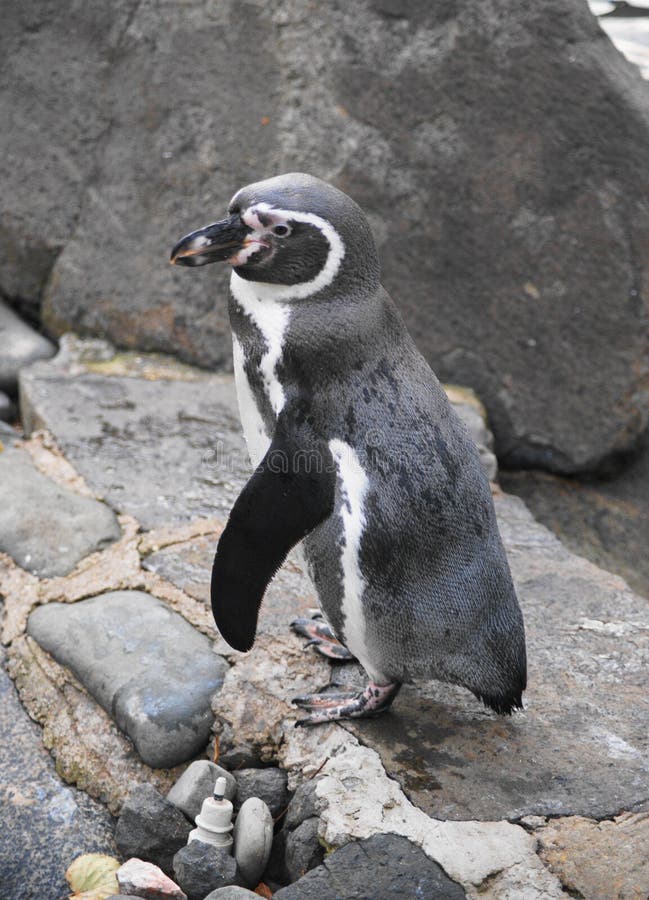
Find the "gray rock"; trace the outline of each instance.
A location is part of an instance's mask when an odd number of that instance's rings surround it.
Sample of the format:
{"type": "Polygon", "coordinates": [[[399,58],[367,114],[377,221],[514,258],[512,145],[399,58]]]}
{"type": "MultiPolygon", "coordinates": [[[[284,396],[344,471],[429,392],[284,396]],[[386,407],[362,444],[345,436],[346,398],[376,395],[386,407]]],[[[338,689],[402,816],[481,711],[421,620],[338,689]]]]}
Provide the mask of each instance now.
{"type": "Polygon", "coordinates": [[[273,821],[270,810],[265,802],[257,797],[250,797],[243,804],[237,815],[233,834],[234,842],[234,856],[246,885],[254,888],[259,882],[267,866],[271,852],[273,840],[273,821]]]}
{"type": "Polygon", "coordinates": [[[173,859],[177,851],[186,844],[192,826],[180,811],[170,803],[150,784],[140,784],[130,792],[123,806],[115,832],[115,842],[120,853],[126,860],[135,857],[156,864],[169,876],[173,878],[173,859]]]}
{"type": "Polygon", "coordinates": [[[14,449],[0,454],[0,549],[10,555],[22,567],[42,577],[64,575],[71,571],[78,562],[92,552],[102,549],[120,537],[121,531],[114,513],[104,504],[61,487],[38,471],[24,451],[14,449]]]}
{"type": "Polygon", "coordinates": [[[285,828],[290,830],[295,828],[307,819],[318,815],[319,811],[318,799],[316,795],[317,779],[310,779],[303,782],[297,787],[289,804],[286,816],[284,820],[285,828]]]}
{"type": "Polygon", "coordinates": [[[251,471],[241,428],[232,378],[195,372],[195,380],[152,380],[94,374],[48,363],[35,366],[21,373],[21,412],[26,433],[43,426],[55,433],[59,447],[97,493],[115,509],[135,516],[144,528],[218,514],[226,517],[251,471]]]}
{"type": "Polygon", "coordinates": [[[148,7],[126,0],[102,9],[96,0],[85,5],[76,30],[65,29],[70,0],[53,22],[42,0],[25,12],[15,0],[11,28],[2,37],[3,60],[22,77],[2,90],[0,110],[16,124],[2,135],[3,225],[0,241],[0,287],[11,295],[38,296],[53,264],[43,303],[46,321],[56,334],[73,327],[108,335],[122,345],[173,350],[205,365],[222,365],[229,355],[223,270],[175,271],[166,266],[167,250],[181,233],[220,216],[235,188],[258,177],[297,167],[333,179],[368,210],[381,248],[384,278],[427,356],[445,379],[472,384],[487,403],[499,448],[509,461],[569,471],[591,467],[633,440],[648,421],[642,375],[647,332],[636,266],[648,218],[636,185],[643,183],[649,139],[646,91],[637,71],[615,50],[581,0],[552,0],[545,4],[432,4],[419,0],[319,6],[314,28],[285,0],[269,8],[250,5],[242,16],[232,1],[205,7],[173,7],[163,24],[148,7]],[[197,107],[193,67],[182,49],[190,42],[204,63],[202,77],[210,101],[197,107]],[[236,67],[227,111],[215,98],[236,67]],[[265,46],[263,60],[241,59],[240,46],[265,46]],[[583,100],[595,96],[605,97],[612,113],[602,121],[600,106],[583,100]]]}
{"type": "Polygon", "coordinates": [[[222,776],[226,781],[225,797],[232,802],[236,793],[237,785],[235,778],[228,771],[208,760],[197,760],[190,764],[167,794],[167,799],[180,809],[191,821],[195,821],[196,817],[201,811],[203,801],[213,793],[214,786],[217,778],[222,776]]]}
{"type": "Polygon", "coordinates": [[[259,895],[243,887],[233,885],[217,889],[204,898],[204,900],[252,900],[258,900],[259,895]]]}
{"type": "Polygon", "coordinates": [[[6,422],[10,422],[15,419],[17,412],[16,408],[12,400],[2,391],[0,391],[0,421],[6,422]]]}
{"type": "Polygon", "coordinates": [[[32,721],[22,707],[15,688],[5,669],[6,650],[0,645],[0,814],[0,890],[3,900],[25,900],[29,898],[66,898],[70,890],[63,875],[72,860],[85,852],[97,852],[115,855],[113,836],[115,821],[102,804],[92,799],[84,792],[65,785],[56,772],[53,759],[43,746],[41,728],[32,721]]]}
{"type": "Polygon", "coordinates": [[[349,844],[328,856],[322,865],[309,872],[297,882],[276,892],[274,896],[275,900],[322,900],[335,897],[358,900],[393,900],[397,898],[424,897],[433,900],[458,900],[465,897],[464,889],[449,879],[438,865],[427,857],[423,851],[403,837],[393,834],[381,834],[365,840],[349,844]]]}
{"type": "Polygon", "coordinates": [[[314,817],[305,820],[292,831],[288,832],[286,839],[285,858],[286,869],[291,882],[296,881],[309,871],[322,863],[324,856],[324,849],[318,839],[318,818],[314,817]]]}
{"type": "Polygon", "coordinates": [[[51,358],[56,352],[56,348],[53,343],[35,331],[23,321],[0,298],[0,390],[14,394],[17,389],[19,371],[37,360],[51,358]]]}
{"type": "Polygon", "coordinates": [[[233,857],[223,850],[212,845],[196,840],[178,850],[173,859],[173,867],[175,879],[188,896],[188,900],[203,900],[207,894],[218,888],[241,883],[237,865],[233,857]]]}
{"type": "Polygon", "coordinates": [[[131,739],[143,760],[153,767],[170,767],[191,758],[206,745],[213,719],[210,707],[211,696],[220,688],[227,666],[223,659],[212,652],[209,640],[158,600],[140,591],[116,591],[70,605],[54,603],[37,608],[30,616],[27,632],[61,663],[69,667],[92,695],[131,739]]]}
{"type": "Polygon", "coordinates": [[[235,809],[239,809],[249,798],[256,797],[261,799],[268,805],[273,819],[285,809],[288,803],[287,776],[286,772],[275,767],[255,769],[243,769],[235,772],[237,783],[237,790],[234,803],[235,809]]]}

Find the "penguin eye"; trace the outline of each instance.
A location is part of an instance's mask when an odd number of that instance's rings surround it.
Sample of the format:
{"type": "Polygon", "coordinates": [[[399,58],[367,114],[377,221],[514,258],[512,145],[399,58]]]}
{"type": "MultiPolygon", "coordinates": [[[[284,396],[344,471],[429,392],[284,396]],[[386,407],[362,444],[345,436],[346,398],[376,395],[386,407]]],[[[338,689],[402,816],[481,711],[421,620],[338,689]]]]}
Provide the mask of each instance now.
{"type": "Polygon", "coordinates": [[[286,237],[290,235],[292,230],[288,224],[277,224],[272,229],[272,233],[276,236],[281,238],[286,237]]]}

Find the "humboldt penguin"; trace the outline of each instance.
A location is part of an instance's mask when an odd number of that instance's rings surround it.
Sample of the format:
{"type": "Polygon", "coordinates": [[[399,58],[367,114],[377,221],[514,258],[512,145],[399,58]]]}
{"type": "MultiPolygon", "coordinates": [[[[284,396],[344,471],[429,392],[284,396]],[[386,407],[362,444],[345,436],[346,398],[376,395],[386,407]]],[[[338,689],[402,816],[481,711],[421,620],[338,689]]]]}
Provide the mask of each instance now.
{"type": "Polygon", "coordinates": [[[232,266],[230,306],[235,378],[242,423],[254,471],[234,505],[218,545],[212,573],[211,597],[215,621],[224,639],[235,649],[248,652],[254,644],[259,609],[267,586],[293,546],[300,543],[327,622],[301,623],[301,631],[329,648],[330,655],[357,657],[369,677],[368,686],[361,692],[317,693],[294,701],[309,713],[298,725],[368,715],[387,709],[405,681],[432,679],[462,685],[499,714],[521,708],[526,679],[526,653],[523,621],[498,528],[490,488],[475,446],[427,362],[418,351],[394,303],[381,284],[378,254],[368,221],[358,205],[344,193],[314,176],[291,173],[252,184],[235,193],[224,219],[186,235],[173,248],[171,262],[192,267],[225,260],[232,266]]]}

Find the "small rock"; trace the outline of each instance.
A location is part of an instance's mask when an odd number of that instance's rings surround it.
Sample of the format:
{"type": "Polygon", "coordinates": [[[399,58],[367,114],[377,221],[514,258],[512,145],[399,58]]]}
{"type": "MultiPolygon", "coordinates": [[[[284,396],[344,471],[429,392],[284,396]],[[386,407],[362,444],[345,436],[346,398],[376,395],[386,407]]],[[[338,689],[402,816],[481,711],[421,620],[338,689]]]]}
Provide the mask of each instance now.
{"type": "Polygon", "coordinates": [[[9,447],[13,446],[17,441],[21,439],[21,435],[10,425],[0,419],[0,442],[5,450],[9,447]]]}
{"type": "Polygon", "coordinates": [[[178,809],[149,784],[141,784],[131,791],[123,807],[115,832],[115,842],[121,855],[126,858],[136,857],[145,859],[160,867],[167,874],[172,874],[174,854],[186,844],[192,826],[178,809]]]}
{"type": "Polygon", "coordinates": [[[217,889],[204,898],[204,900],[249,900],[250,897],[254,900],[259,900],[259,895],[243,887],[233,885],[217,889]]]}
{"type": "Polygon", "coordinates": [[[10,422],[15,418],[17,413],[16,408],[12,400],[2,391],[0,391],[0,421],[10,422]]]}
{"type": "Polygon", "coordinates": [[[119,539],[121,532],[116,516],[106,505],[88,497],[81,496],[57,484],[38,471],[25,451],[13,449],[0,455],[0,549],[10,555],[20,566],[41,577],[67,575],[81,559],[119,539]]]}
{"type": "Polygon", "coordinates": [[[324,849],[318,839],[318,827],[319,821],[316,816],[305,820],[295,829],[286,835],[285,863],[290,882],[296,881],[309,871],[322,863],[324,858],[324,849]]]}
{"type": "Polygon", "coordinates": [[[311,779],[299,785],[291,799],[284,822],[286,828],[291,829],[295,828],[307,819],[316,816],[320,812],[316,789],[318,783],[316,779],[311,779]]]}
{"type": "Polygon", "coordinates": [[[158,866],[137,858],[131,858],[118,869],[116,874],[121,894],[126,894],[150,900],[187,900],[187,896],[176,883],[166,876],[158,866]]]}
{"type": "Polygon", "coordinates": [[[210,641],[162,602],[141,591],[115,591],[72,604],[51,603],[35,610],[29,618],[28,633],[61,664],[70,668],[97,701],[131,739],[144,762],[155,768],[167,768],[185,761],[205,748],[213,720],[211,697],[220,688],[228,667],[226,662],[212,651],[210,641]]]}
{"type": "Polygon", "coordinates": [[[295,883],[274,893],[274,900],[323,900],[330,897],[341,897],[340,886],[345,885],[345,896],[363,900],[393,900],[400,897],[444,898],[444,900],[462,900],[465,896],[464,888],[449,879],[442,869],[419,848],[403,837],[395,834],[377,834],[368,839],[348,844],[327,857],[323,864],[312,870],[295,883]]]}
{"type": "Polygon", "coordinates": [[[241,878],[234,858],[225,851],[212,845],[199,841],[194,841],[178,850],[173,859],[173,871],[178,882],[188,896],[188,900],[202,900],[210,892],[218,888],[241,883],[241,878]]]}
{"type": "Polygon", "coordinates": [[[271,815],[274,818],[285,809],[288,803],[287,778],[286,772],[276,767],[258,769],[242,769],[236,772],[237,790],[234,804],[236,809],[240,808],[247,799],[254,797],[262,799],[270,809],[271,815]]]}
{"type": "Polygon", "coordinates": [[[209,760],[198,760],[191,763],[171,789],[167,795],[167,799],[180,809],[191,821],[195,821],[196,817],[200,812],[204,799],[212,795],[217,777],[223,777],[226,781],[225,798],[233,802],[237,788],[237,782],[232,774],[209,760]]]}
{"type": "Polygon", "coordinates": [[[243,804],[236,818],[234,830],[234,856],[245,881],[249,886],[254,887],[258,884],[269,860],[273,841],[273,820],[267,804],[258,797],[250,797],[243,804]]]}
{"type": "Polygon", "coordinates": [[[50,358],[55,354],[56,348],[54,344],[35,331],[14,313],[5,303],[0,300],[0,346],[3,350],[0,354],[0,390],[15,393],[17,387],[18,373],[24,367],[29,365],[37,360],[50,358]]]}

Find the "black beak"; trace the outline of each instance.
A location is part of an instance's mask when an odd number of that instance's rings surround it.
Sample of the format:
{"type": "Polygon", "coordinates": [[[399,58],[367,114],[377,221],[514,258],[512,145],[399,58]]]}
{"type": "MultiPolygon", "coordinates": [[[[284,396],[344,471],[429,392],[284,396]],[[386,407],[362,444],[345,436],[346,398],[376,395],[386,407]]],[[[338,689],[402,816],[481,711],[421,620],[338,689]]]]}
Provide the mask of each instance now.
{"type": "Polygon", "coordinates": [[[227,218],[186,235],[177,242],[171,253],[170,263],[188,266],[198,266],[220,261],[226,261],[236,254],[244,245],[244,240],[251,230],[248,226],[244,224],[238,214],[234,214],[227,218]]]}

